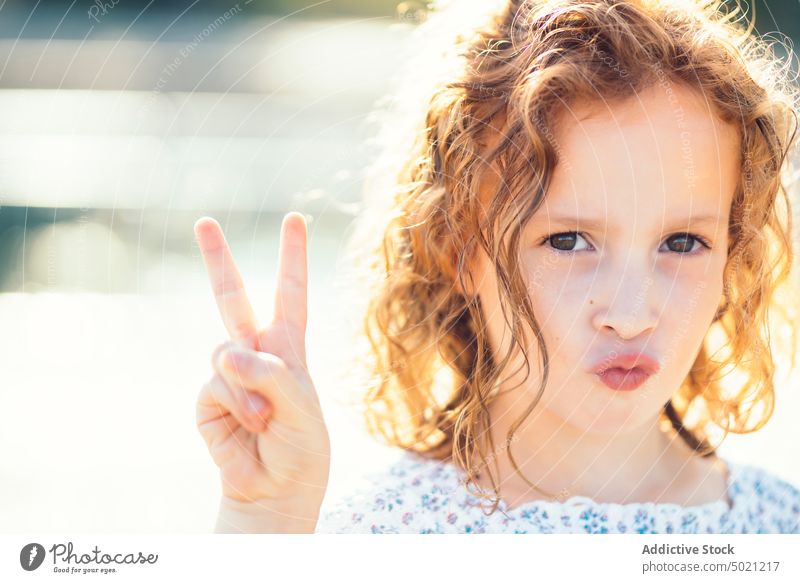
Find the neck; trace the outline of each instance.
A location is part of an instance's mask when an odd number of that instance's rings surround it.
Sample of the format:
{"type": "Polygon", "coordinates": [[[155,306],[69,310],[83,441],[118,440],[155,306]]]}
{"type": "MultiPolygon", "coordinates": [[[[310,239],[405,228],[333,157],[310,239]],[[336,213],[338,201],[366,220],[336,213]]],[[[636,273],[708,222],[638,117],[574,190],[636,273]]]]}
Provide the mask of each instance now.
{"type": "Polygon", "coordinates": [[[520,415],[518,408],[504,407],[503,399],[499,398],[490,407],[491,428],[493,447],[487,442],[484,449],[488,467],[476,459],[476,481],[491,493],[493,486],[488,472],[492,472],[501,497],[511,509],[530,500],[545,499],[564,500],[573,496],[587,496],[598,502],[644,502],[677,497],[682,486],[679,475],[686,476],[693,459],[688,449],[679,439],[670,437],[659,428],[657,416],[647,423],[609,435],[584,432],[538,406],[517,429],[509,442],[508,430],[520,415]],[[522,475],[535,486],[531,486],[515,470],[508,456],[509,449],[522,475]]]}

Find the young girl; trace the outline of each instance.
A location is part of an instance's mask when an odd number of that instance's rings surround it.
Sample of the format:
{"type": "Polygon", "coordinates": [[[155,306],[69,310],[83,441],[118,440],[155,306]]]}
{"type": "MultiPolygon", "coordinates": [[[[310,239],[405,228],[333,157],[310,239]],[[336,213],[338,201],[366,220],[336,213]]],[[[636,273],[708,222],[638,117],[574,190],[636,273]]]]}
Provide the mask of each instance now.
{"type": "MultiPolygon", "coordinates": [[[[224,481],[218,532],[472,532],[711,533],[800,532],[800,490],[762,469],[721,459],[714,452],[728,432],[746,433],[764,426],[773,411],[776,365],[784,358],[794,366],[797,296],[792,296],[791,208],[785,178],[796,131],[796,91],[782,78],[780,61],[711,0],[698,3],[654,0],[544,0],[483,2],[471,25],[459,30],[436,84],[392,192],[382,194],[391,204],[374,254],[364,263],[376,275],[365,321],[373,375],[364,400],[370,432],[405,451],[388,470],[320,516],[328,476],[330,443],[305,359],[306,233],[302,215],[291,213],[284,218],[274,322],[259,331],[218,223],[202,218],[195,227],[222,315],[233,338],[214,352],[215,374],[198,397],[198,425],[224,481]]],[[[420,27],[423,35],[467,8],[457,1],[420,27]]],[[[365,215],[360,236],[376,223],[376,215],[365,215]]]]}

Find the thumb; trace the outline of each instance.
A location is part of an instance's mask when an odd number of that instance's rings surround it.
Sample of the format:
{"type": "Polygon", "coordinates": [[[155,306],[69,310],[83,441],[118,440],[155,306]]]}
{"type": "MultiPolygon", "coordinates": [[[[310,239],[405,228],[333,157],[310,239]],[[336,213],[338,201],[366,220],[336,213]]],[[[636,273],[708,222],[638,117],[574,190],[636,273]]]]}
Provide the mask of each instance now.
{"type": "Polygon", "coordinates": [[[308,421],[309,413],[308,390],[290,370],[282,359],[273,354],[255,351],[234,342],[227,342],[218,348],[214,356],[214,367],[230,387],[239,387],[262,396],[271,403],[275,418],[301,424],[308,421]]]}

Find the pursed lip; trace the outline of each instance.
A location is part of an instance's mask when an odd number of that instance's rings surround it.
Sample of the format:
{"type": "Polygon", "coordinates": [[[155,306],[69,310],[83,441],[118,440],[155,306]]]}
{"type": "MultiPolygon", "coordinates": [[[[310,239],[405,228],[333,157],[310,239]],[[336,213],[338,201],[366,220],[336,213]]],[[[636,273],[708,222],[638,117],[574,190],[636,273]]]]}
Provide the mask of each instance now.
{"type": "Polygon", "coordinates": [[[659,362],[655,359],[643,352],[627,352],[616,355],[613,357],[608,356],[599,361],[591,368],[591,372],[598,374],[602,374],[607,370],[613,368],[629,369],[638,368],[650,375],[655,374],[660,368],[659,362]]]}

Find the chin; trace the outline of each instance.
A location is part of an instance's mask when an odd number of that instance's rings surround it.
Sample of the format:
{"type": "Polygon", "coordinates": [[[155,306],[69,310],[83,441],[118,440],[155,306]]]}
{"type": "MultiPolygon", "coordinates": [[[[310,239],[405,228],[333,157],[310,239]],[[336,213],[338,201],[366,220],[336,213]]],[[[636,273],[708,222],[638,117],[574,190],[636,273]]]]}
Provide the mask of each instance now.
{"type": "Polygon", "coordinates": [[[640,403],[609,403],[604,408],[603,406],[574,410],[561,417],[568,424],[587,434],[611,436],[633,431],[653,422],[660,410],[640,403]]]}

